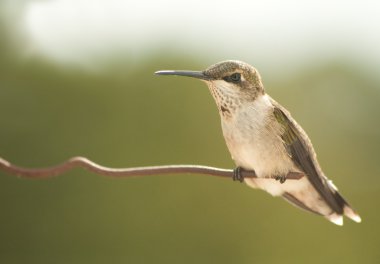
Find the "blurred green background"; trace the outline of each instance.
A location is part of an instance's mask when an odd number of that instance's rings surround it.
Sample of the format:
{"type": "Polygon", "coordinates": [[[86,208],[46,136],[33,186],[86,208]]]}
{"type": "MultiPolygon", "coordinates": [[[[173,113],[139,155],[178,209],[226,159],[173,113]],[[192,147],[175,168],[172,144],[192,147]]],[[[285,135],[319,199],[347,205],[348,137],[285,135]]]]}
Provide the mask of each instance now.
{"type": "MultiPolygon", "coordinates": [[[[294,29],[299,41],[289,42],[286,48],[281,46],[283,19],[278,18],[280,12],[270,12],[266,8],[262,25],[274,30],[261,33],[259,40],[239,27],[255,22],[254,16],[234,21],[234,28],[226,22],[215,28],[213,24],[198,27],[182,21],[180,15],[168,16],[165,26],[175,21],[178,27],[185,26],[194,36],[179,44],[174,27],[171,36],[158,32],[138,49],[127,44],[138,39],[114,40],[109,43],[103,34],[94,34],[87,43],[78,35],[66,50],[62,43],[73,28],[57,28],[57,36],[45,34],[44,26],[28,32],[27,19],[32,4],[43,5],[58,4],[64,1],[3,1],[1,5],[0,33],[0,156],[21,166],[42,167],[57,164],[70,157],[80,155],[85,156],[105,166],[124,167],[167,164],[200,164],[229,168],[234,167],[222,137],[217,110],[205,85],[195,80],[154,76],[152,72],[162,69],[202,69],[222,59],[242,59],[258,67],[261,72],[267,92],[289,109],[311,138],[325,172],[362,216],[363,222],[357,225],[346,218],[344,227],[338,227],[321,218],[296,209],[281,199],[228,180],[198,175],[183,175],[117,179],[102,177],[77,169],[56,178],[41,180],[22,179],[0,172],[0,263],[379,263],[380,221],[379,205],[380,89],[378,54],[372,53],[368,43],[376,38],[354,41],[356,52],[346,47],[352,44],[339,33],[355,29],[358,17],[350,17],[344,8],[325,11],[323,3],[318,4],[317,15],[305,21],[292,21],[297,25],[323,21],[326,13],[346,18],[353,23],[339,31],[339,26],[312,27],[305,36],[294,29]],[[223,44],[214,50],[210,45],[225,37],[230,46],[223,44]],[[330,41],[329,35],[343,38],[343,43],[330,41]],[[247,49],[249,43],[261,43],[257,48],[247,49]],[[243,49],[233,39],[235,34],[239,36],[243,49]],[[318,41],[306,40],[315,34],[318,41]]],[[[109,12],[97,10],[107,1],[79,1],[81,9],[77,10],[75,1],[65,1],[70,10],[84,14],[83,20],[70,15],[71,23],[97,29],[109,12]],[[99,19],[98,12],[104,15],[97,25],[88,18],[99,19]]],[[[187,10],[164,1],[156,13],[187,14],[190,22],[204,23],[207,11],[187,10]]],[[[121,32],[129,27],[137,28],[141,35],[150,28],[159,28],[160,16],[152,21],[118,26],[121,32]]],[[[239,1],[232,7],[221,11],[224,15],[244,9],[239,1]]],[[[49,11],[38,14],[37,19],[45,19],[39,25],[47,25],[49,11]]],[[[119,7],[135,11],[137,15],[145,9],[135,9],[132,2],[119,7]]],[[[370,26],[379,22],[364,12],[370,26]]],[[[49,17],[57,18],[63,9],[57,8],[49,17]]],[[[209,21],[221,16],[210,11],[209,21]]],[[[360,13],[353,4],[346,9],[360,13]]],[[[306,7],[305,3],[296,12],[302,14],[306,7]]],[[[363,5],[369,10],[377,8],[363,5]]],[[[256,23],[253,30],[261,27],[256,23]]]]}

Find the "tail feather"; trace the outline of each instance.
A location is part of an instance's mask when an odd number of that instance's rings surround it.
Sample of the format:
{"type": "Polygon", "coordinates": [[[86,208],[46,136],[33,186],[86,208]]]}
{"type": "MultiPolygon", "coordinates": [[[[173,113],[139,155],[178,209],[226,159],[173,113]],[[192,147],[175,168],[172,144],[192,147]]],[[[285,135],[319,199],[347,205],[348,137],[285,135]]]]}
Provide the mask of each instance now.
{"type": "Polygon", "coordinates": [[[327,220],[328,219],[331,222],[337,225],[342,226],[343,226],[343,216],[339,214],[335,213],[332,214],[327,216],[325,216],[327,220]]]}
{"type": "Polygon", "coordinates": [[[362,221],[361,218],[350,206],[346,205],[344,208],[344,212],[345,216],[346,216],[352,220],[358,223],[360,223],[362,221]]]}
{"type": "Polygon", "coordinates": [[[285,192],[282,196],[283,198],[291,204],[299,208],[312,213],[316,214],[321,215],[320,213],[312,209],[306,205],[301,201],[291,194],[287,192],[285,192]]]}
{"type": "MultiPolygon", "coordinates": [[[[340,204],[341,204],[343,213],[341,214],[336,212],[332,212],[334,213],[328,215],[324,215],[325,218],[331,222],[337,225],[342,226],[343,224],[343,215],[344,213],[345,216],[358,223],[362,222],[361,221],[361,218],[358,213],[355,212],[340,194],[336,191],[335,190],[334,195],[339,205],[340,204]]],[[[285,200],[299,208],[303,209],[310,212],[321,215],[321,213],[312,209],[307,206],[301,201],[291,194],[286,192],[282,196],[285,200]]]]}
{"type": "Polygon", "coordinates": [[[356,222],[359,223],[361,222],[361,218],[358,213],[355,212],[351,207],[347,201],[340,195],[338,191],[337,190],[334,194],[337,200],[340,204],[343,204],[343,214],[347,217],[356,222]]]}
{"type": "MultiPolygon", "coordinates": [[[[362,222],[361,221],[361,218],[347,203],[344,207],[344,215],[354,221],[358,223],[362,222]]],[[[335,213],[332,214],[324,217],[333,223],[342,226],[343,224],[343,215],[335,213]]]]}

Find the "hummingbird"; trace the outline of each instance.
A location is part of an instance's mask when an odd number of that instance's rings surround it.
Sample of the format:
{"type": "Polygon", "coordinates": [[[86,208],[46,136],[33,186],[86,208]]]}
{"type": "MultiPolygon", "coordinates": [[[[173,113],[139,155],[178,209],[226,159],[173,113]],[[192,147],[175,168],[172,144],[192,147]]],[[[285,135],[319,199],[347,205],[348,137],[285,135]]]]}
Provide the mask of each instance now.
{"type": "Polygon", "coordinates": [[[235,60],[227,60],[215,64],[202,71],[166,70],[154,72],[158,75],[172,75],[192,77],[204,81],[207,85],[215,101],[220,115],[223,134],[227,147],[237,167],[234,171],[234,178],[245,182],[248,186],[266,191],[273,196],[279,196],[297,207],[322,216],[337,225],[343,225],[343,215],[359,223],[361,218],[341,195],[335,185],[323,173],[317,159],[315,151],[309,138],[305,132],[286,109],[266,93],[259,72],[252,66],[244,62],[235,60]],[[242,178],[242,170],[254,171],[257,178],[242,178]],[[304,176],[297,180],[286,180],[288,173],[298,173],[304,176]]]}

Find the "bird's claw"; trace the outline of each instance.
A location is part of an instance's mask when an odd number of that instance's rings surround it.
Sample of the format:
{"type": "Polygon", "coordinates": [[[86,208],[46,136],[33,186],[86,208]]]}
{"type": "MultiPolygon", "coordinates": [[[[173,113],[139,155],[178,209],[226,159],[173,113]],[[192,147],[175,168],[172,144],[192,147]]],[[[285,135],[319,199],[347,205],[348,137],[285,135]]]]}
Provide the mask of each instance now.
{"type": "Polygon", "coordinates": [[[236,181],[243,182],[244,178],[243,174],[242,176],[242,171],[243,169],[242,168],[238,166],[239,167],[236,167],[233,171],[233,181],[236,181]]]}
{"type": "Polygon", "coordinates": [[[275,180],[280,182],[282,184],[287,180],[286,175],[283,175],[279,176],[275,176],[274,178],[275,180]]]}

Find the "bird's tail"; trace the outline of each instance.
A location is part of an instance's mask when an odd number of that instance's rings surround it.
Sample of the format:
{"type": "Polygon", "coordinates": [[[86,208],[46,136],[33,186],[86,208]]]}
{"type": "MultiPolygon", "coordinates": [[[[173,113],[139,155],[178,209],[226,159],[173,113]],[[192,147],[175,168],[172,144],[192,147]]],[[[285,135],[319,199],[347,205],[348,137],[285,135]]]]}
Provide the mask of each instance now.
{"type": "Polygon", "coordinates": [[[343,204],[343,214],[334,213],[325,217],[330,221],[335,224],[340,225],[340,226],[343,225],[343,215],[358,223],[362,222],[361,221],[361,218],[359,214],[355,212],[345,199],[340,195],[338,191],[337,190],[334,194],[335,197],[339,203],[339,204],[343,204]]]}
{"type": "Polygon", "coordinates": [[[337,225],[342,226],[343,224],[343,215],[358,223],[362,222],[361,221],[361,218],[358,213],[355,212],[351,207],[337,191],[334,194],[334,195],[338,202],[342,205],[343,209],[341,214],[339,213],[334,212],[334,213],[328,215],[324,215],[319,212],[312,209],[306,205],[301,201],[294,196],[289,193],[284,193],[282,196],[283,198],[295,206],[310,212],[320,215],[322,215],[331,222],[337,225]]]}

